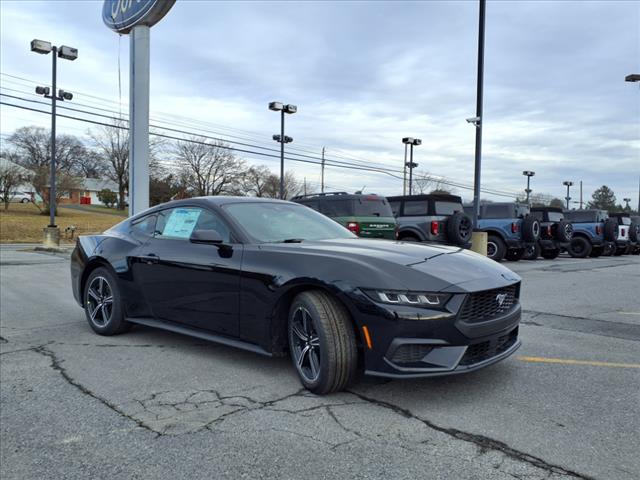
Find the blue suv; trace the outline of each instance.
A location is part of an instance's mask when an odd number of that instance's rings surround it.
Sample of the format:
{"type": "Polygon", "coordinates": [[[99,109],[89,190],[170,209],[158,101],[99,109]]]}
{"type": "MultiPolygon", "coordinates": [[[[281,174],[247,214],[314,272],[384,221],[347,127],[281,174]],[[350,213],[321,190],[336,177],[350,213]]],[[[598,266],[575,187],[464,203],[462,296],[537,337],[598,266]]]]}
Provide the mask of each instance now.
{"type": "MultiPolygon", "coordinates": [[[[540,236],[540,222],[531,215],[529,205],[512,202],[503,202],[499,203],[485,203],[480,205],[480,213],[477,230],[488,233],[487,256],[492,259],[498,261],[505,259],[513,261],[520,260],[525,252],[527,247],[537,242],[540,236]]],[[[472,206],[468,204],[465,208],[465,213],[472,214],[472,206]]]]}
{"type": "Polygon", "coordinates": [[[587,210],[573,210],[564,212],[565,218],[573,224],[574,232],[571,242],[567,250],[570,255],[575,258],[598,257],[603,254],[610,255],[615,251],[615,245],[618,235],[618,227],[617,220],[610,219],[607,210],[589,209],[587,210]]]}

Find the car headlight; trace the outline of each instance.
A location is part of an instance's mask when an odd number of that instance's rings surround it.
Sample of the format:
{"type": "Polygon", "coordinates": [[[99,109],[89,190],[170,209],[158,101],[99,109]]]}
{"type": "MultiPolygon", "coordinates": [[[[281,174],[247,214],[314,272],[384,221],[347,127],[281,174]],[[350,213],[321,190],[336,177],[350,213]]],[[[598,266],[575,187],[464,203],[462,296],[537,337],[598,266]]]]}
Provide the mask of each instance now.
{"type": "Polygon", "coordinates": [[[373,301],[386,304],[418,307],[434,309],[444,310],[447,301],[451,298],[452,294],[440,293],[401,291],[379,290],[365,290],[365,292],[373,301]]]}

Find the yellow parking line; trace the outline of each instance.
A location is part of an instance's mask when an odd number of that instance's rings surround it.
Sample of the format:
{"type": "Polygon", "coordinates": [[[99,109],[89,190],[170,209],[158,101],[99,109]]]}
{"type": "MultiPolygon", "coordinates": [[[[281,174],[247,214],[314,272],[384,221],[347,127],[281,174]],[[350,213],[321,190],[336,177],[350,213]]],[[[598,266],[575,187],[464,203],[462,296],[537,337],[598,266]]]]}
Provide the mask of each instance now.
{"type": "Polygon", "coordinates": [[[587,361],[567,359],[562,359],[541,357],[523,356],[518,356],[517,359],[525,362],[542,363],[562,364],[567,365],[576,365],[597,366],[617,368],[631,368],[640,369],[640,364],[615,363],[596,361],[587,361]]]}

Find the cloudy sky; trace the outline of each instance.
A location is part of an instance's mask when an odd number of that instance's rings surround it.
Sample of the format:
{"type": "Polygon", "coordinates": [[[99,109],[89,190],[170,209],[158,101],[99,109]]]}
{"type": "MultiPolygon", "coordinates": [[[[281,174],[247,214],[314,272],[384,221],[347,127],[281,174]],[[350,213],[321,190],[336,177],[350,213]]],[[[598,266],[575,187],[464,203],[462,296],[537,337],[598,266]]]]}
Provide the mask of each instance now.
{"type": "MultiPolygon", "coordinates": [[[[287,117],[287,134],[295,138],[290,151],[318,159],[323,145],[329,160],[401,171],[404,152],[401,137],[414,136],[424,141],[414,152],[420,170],[467,186],[473,183],[474,129],[464,119],[475,115],[478,5],[477,1],[445,2],[230,2],[178,0],[172,10],[151,31],[151,123],[276,149],[271,137],[279,129],[278,116],[266,108],[272,99],[299,105],[298,113],[287,117]]],[[[623,82],[626,74],[640,72],[640,2],[553,2],[491,1],[487,2],[483,147],[483,187],[506,195],[524,189],[523,169],[534,170],[533,191],[564,197],[563,180],[583,181],[585,198],[602,183],[613,188],[619,200],[629,196],[637,203],[640,172],[640,85],[623,82]]],[[[33,86],[49,82],[51,58],[29,53],[29,41],[35,37],[79,48],[78,61],[59,63],[59,86],[75,93],[72,107],[95,112],[127,111],[129,38],[108,30],[101,20],[102,2],[80,1],[0,1],[0,79],[4,102],[36,108],[46,107],[5,96],[32,98],[33,86]],[[119,92],[118,60],[121,66],[122,96],[119,92]]],[[[402,181],[390,175],[332,166],[326,169],[326,183],[331,188],[392,194],[401,192],[402,181]]],[[[32,124],[49,126],[48,116],[1,105],[0,129],[3,139],[17,127],[32,124]]],[[[319,165],[289,161],[287,166],[315,187],[321,177],[319,165]]],[[[84,135],[91,124],[61,118],[58,125],[61,132],[84,135]]],[[[277,171],[279,159],[252,154],[242,154],[250,163],[266,165],[277,171]]],[[[67,111],[71,115],[97,120],[105,118],[67,111]]],[[[456,192],[469,199],[470,191],[459,187],[456,192]]],[[[272,153],[252,146],[251,151],[272,153]]]]}

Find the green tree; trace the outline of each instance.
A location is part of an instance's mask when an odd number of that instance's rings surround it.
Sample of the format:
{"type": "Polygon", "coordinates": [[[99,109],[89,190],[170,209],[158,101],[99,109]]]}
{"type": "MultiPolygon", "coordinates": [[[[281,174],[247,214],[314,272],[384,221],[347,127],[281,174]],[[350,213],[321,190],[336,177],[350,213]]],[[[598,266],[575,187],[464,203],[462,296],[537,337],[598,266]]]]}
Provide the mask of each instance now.
{"type": "Polygon", "coordinates": [[[109,208],[116,204],[118,200],[117,194],[109,189],[105,188],[100,191],[97,195],[99,200],[109,208]]]}
{"type": "Polygon", "coordinates": [[[613,191],[607,186],[603,184],[603,186],[594,191],[592,195],[592,201],[588,203],[589,208],[600,209],[610,211],[615,211],[616,207],[616,198],[613,191]]]}

